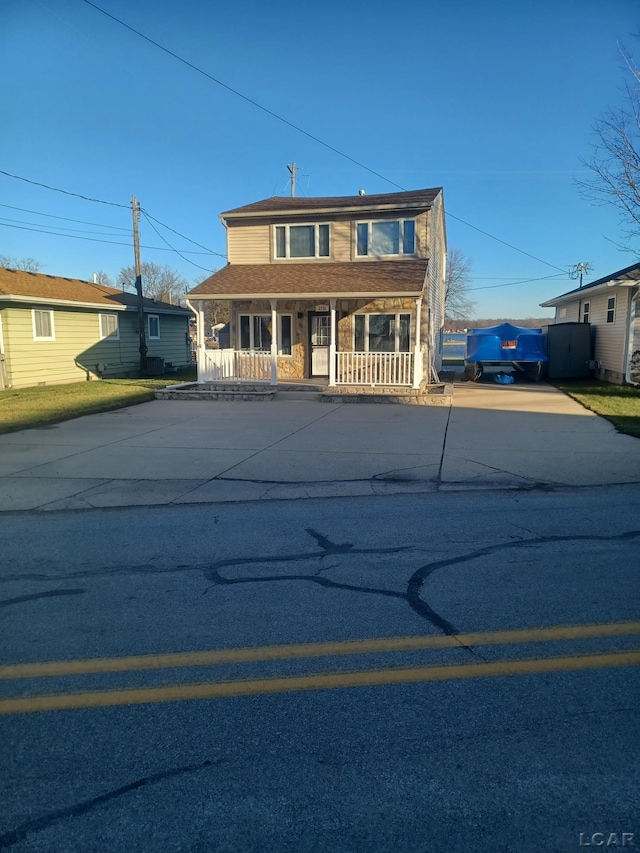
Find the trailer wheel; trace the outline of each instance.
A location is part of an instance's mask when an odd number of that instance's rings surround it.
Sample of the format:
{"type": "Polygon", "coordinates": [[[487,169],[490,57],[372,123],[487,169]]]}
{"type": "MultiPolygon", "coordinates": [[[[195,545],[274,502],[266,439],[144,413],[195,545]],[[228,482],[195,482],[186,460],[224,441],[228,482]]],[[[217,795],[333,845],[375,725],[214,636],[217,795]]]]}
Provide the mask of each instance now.
{"type": "Polygon", "coordinates": [[[543,369],[543,362],[537,362],[535,363],[527,364],[525,371],[526,377],[534,382],[538,382],[541,380],[543,369]]]}
{"type": "Polygon", "coordinates": [[[477,381],[482,377],[483,373],[483,367],[481,363],[473,362],[469,362],[465,364],[464,374],[465,378],[469,381],[477,381]]]}

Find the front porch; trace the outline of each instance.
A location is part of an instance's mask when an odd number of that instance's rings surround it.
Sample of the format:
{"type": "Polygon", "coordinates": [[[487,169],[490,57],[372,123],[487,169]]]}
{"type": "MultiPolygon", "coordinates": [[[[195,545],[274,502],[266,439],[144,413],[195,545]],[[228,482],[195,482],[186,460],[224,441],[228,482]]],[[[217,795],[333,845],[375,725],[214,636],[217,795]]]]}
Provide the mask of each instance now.
{"type": "MultiPolygon", "coordinates": [[[[416,362],[420,367],[420,359],[413,353],[334,352],[329,354],[327,385],[366,386],[421,387],[421,371],[416,369],[416,362]]],[[[278,376],[277,361],[270,352],[251,350],[247,351],[234,349],[208,350],[203,348],[198,350],[198,383],[236,380],[253,382],[262,381],[275,386],[284,379],[278,376]]],[[[293,382],[297,380],[287,377],[284,381],[293,382]]]]}
{"type": "Polygon", "coordinates": [[[218,382],[262,382],[274,387],[287,381],[305,380],[325,382],[330,389],[356,389],[361,392],[376,388],[417,390],[438,379],[426,342],[427,327],[422,298],[384,298],[368,300],[329,299],[326,304],[314,302],[270,300],[231,303],[230,346],[223,349],[207,349],[204,345],[204,314],[202,301],[193,305],[198,321],[198,341],[197,354],[198,384],[218,382]]]}

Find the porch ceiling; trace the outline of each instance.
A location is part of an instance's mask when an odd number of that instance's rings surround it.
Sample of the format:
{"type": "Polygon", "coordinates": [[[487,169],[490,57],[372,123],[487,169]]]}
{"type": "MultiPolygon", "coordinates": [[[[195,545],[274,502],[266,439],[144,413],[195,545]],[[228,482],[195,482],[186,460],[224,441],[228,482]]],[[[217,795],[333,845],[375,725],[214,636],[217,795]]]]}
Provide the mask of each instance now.
{"type": "Polygon", "coordinates": [[[229,264],[189,292],[188,297],[235,299],[280,297],[312,298],[334,296],[417,296],[423,291],[428,262],[425,258],[419,260],[351,262],[281,263],[259,265],[229,264]]]}

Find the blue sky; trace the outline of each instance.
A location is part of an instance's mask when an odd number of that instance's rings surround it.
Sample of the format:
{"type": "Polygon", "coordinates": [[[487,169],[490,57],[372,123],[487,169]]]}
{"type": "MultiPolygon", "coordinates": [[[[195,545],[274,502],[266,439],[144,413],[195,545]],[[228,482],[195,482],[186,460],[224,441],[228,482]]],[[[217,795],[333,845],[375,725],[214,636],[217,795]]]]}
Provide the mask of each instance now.
{"type": "MultiPolygon", "coordinates": [[[[477,317],[552,315],[538,304],[575,286],[563,271],[580,261],[593,264],[592,280],[633,263],[636,257],[615,247],[624,230],[614,209],[593,206],[579,196],[574,180],[587,175],[580,158],[589,158],[593,121],[609,107],[621,103],[626,77],[617,42],[637,50],[640,16],[637,0],[447,0],[400,4],[355,0],[318,4],[173,0],[95,0],[97,5],[232,88],[384,177],[375,175],[182,64],[81,0],[4,0],[0,7],[0,105],[4,119],[0,148],[0,170],[121,207],[90,202],[0,175],[0,254],[37,257],[48,274],[89,279],[97,269],[116,277],[121,267],[132,263],[130,202],[133,194],[151,216],[212,251],[225,254],[225,235],[217,213],[267,196],[289,194],[287,162],[299,165],[298,194],[316,196],[382,192],[443,186],[449,244],[472,258],[477,317]],[[56,229],[76,238],[42,233],[56,229]]],[[[155,223],[164,238],[193,263],[173,252],[144,247],[143,259],[173,266],[191,283],[226,261],[190,243],[155,223]]],[[[168,247],[143,218],[140,239],[145,247],[168,247]]]]}

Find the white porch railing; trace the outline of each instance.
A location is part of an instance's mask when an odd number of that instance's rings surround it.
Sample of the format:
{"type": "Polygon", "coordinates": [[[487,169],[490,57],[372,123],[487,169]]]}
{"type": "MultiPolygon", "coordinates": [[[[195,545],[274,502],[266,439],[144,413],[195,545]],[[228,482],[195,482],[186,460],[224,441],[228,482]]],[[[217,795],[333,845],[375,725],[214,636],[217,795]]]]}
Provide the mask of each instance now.
{"type": "MultiPolygon", "coordinates": [[[[414,378],[414,352],[391,353],[338,352],[336,356],[336,385],[356,385],[411,386],[414,378]]],[[[198,382],[235,380],[269,381],[271,377],[271,353],[265,351],[224,349],[218,350],[200,349],[198,353],[198,382]]]]}
{"type": "Polygon", "coordinates": [[[349,385],[372,385],[411,386],[413,381],[413,353],[407,352],[395,353],[337,352],[336,384],[349,385]]]}
{"type": "Polygon", "coordinates": [[[210,350],[202,348],[199,352],[198,367],[198,382],[226,380],[248,380],[269,381],[271,377],[271,353],[263,351],[240,351],[232,349],[210,350]]]}

